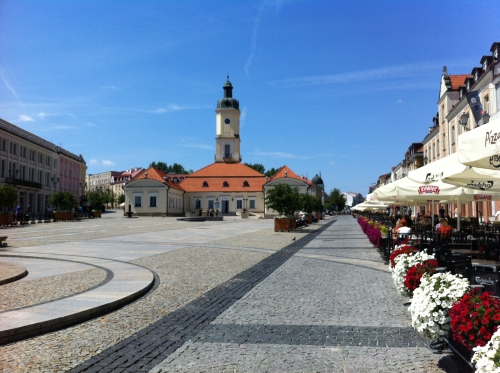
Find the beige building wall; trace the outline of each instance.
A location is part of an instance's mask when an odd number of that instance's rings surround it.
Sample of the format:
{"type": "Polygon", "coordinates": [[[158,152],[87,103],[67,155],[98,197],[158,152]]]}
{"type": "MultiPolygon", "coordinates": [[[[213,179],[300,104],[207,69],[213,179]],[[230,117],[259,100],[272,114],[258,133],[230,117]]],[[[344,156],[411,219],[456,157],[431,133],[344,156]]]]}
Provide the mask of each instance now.
{"type": "Polygon", "coordinates": [[[201,208],[203,214],[206,214],[206,210],[210,208],[214,210],[218,209],[221,214],[223,201],[227,201],[230,213],[231,212],[241,213],[245,207],[247,211],[254,214],[262,214],[264,211],[264,192],[235,192],[231,193],[223,192],[207,192],[205,193],[195,192],[193,193],[186,193],[184,197],[186,212],[190,212],[195,215],[199,213],[199,208],[201,208]]]}
{"type": "Polygon", "coordinates": [[[134,215],[139,216],[153,216],[182,215],[184,210],[183,198],[184,192],[180,190],[170,187],[165,184],[153,179],[138,179],[127,184],[125,191],[125,213],[129,208],[129,204],[134,215]]]}

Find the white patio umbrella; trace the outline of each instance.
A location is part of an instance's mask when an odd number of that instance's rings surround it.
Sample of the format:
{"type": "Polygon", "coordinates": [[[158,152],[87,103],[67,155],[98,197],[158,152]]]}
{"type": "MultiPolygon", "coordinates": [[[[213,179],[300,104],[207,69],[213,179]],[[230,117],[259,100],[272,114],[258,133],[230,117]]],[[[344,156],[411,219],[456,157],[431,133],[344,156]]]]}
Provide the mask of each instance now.
{"type": "Polygon", "coordinates": [[[497,116],[488,123],[484,125],[469,131],[458,136],[458,143],[457,150],[458,160],[465,165],[494,170],[500,170],[500,116],[497,116]]]}
{"type": "Polygon", "coordinates": [[[408,178],[414,181],[422,183],[431,183],[439,180],[457,186],[492,192],[500,192],[500,171],[496,171],[487,169],[467,166],[459,162],[457,152],[408,173],[408,178]]]}

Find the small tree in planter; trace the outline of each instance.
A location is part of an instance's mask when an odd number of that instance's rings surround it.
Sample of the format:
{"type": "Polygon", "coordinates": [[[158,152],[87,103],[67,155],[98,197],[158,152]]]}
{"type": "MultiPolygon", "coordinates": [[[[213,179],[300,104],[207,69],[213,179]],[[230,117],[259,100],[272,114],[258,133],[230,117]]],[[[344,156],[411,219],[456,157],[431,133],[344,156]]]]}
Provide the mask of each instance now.
{"type": "Polygon", "coordinates": [[[91,209],[92,207],[92,213],[94,217],[101,217],[102,206],[106,201],[106,196],[100,191],[95,190],[97,191],[90,192],[87,197],[88,197],[90,204],[91,209]]]}
{"type": "Polygon", "coordinates": [[[0,190],[0,225],[12,225],[14,220],[14,216],[12,212],[10,212],[13,208],[18,199],[18,195],[17,190],[13,187],[7,184],[3,184],[0,190]],[[9,212],[3,212],[6,208],[9,212]]]}
{"type": "Polygon", "coordinates": [[[77,201],[74,195],[70,192],[58,192],[54,194],[48,199],[50,204],[55,207],[54,215],[56,220],[73,220],[73,211],[71,211],[77,207],[77,201]]]}
{"type": "Polygon", "coordinates": [[[294,216],[295,211],[299,210],[301,206],[298,188],[293,188],[286,184],[278,184],[266,193],[265,204],[270,208],[278,212],[279,216],[275,220],[275,230],[291,230],[290,217],[294,216]]]}

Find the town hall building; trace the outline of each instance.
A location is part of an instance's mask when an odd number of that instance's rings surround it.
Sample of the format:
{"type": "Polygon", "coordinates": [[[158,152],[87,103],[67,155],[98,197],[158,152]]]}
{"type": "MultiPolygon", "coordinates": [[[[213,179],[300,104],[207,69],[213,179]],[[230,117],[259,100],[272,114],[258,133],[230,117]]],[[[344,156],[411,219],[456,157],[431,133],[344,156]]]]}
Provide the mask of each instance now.
{"type": "Polygon", "coordinates": [[[151,167],[141,172],[124,186],[126,209],[130,208],[135,215],[155,216],[200,214],[205,215],[212,210],[220,215],[242,215],[244,211],[261,217],[275,215],[274,211],[265,208],[264,200],[266,191],[280,183],[286,183],[299,187],[299,192],[312,194],[318,187],[305,177],[296,174],[285,165],[275,175],[270,178],[242,163],[240,130],[240,118],[239,101],[232,96],[233,87],[228,78],[223,87],[224,95],[217,103],[216,112],[216,147],[215,162],[199,170],[185,176],[184,180],[176,184],[164,173],[151,167]]]}

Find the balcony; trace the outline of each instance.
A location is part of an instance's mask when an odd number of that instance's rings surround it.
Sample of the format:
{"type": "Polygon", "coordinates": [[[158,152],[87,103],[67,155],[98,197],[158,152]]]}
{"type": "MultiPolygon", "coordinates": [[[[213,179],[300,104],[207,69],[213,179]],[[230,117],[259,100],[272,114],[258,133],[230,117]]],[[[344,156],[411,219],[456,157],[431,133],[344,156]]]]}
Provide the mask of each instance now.
{"type": "Polygon", "coordinates": [[[41,183],[33,182],[25,180],[17,179],[11,179],[7,178],[6,181],[8,184],[10,180],[11,182],[9,183],[18,186],[22,186],[37,189],[41,189],[43,188],[41,183]]]}

